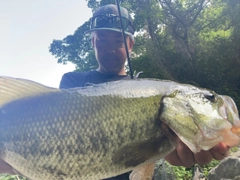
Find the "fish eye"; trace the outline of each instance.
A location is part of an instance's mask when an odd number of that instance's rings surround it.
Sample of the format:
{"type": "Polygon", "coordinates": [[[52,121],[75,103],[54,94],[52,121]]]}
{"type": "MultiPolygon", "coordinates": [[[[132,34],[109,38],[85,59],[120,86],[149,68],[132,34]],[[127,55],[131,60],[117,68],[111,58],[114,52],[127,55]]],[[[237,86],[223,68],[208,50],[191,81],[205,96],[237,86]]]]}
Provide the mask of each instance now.
{"type": "Polygon", "coordinates": [[[210,101],[212,102],[216,102],[216,96],[213,94],[204,94],[204,97],[210,101]]]}

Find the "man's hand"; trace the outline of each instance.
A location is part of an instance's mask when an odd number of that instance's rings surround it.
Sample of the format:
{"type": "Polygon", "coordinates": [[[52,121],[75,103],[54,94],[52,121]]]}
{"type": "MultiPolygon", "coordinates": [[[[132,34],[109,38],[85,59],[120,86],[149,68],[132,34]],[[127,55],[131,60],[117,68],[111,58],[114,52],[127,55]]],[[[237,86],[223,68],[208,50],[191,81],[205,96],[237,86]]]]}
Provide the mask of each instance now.
{"type": "Polygon", "coordinates": [[[1,159],[0,160],[0,174],[4,173],[11,174],[17,174],[11,169],[13,168],[1,159]]]}
{"type": "Polygon", "coordinates": [[[229,147],[226,145],[222,143],[220,143],[208,151],[203,151],[203,150],[198,153],[195,154],[191,152],[191,150],[179,139],[178,138],[177,146],[176,150],[175,150],[164,158],[172,165],[179,166],[190,167],[195,164],[204,165],[210,162],[213,158],[217,160],[221,160],[227,156],[229,151],[229,147]]]}

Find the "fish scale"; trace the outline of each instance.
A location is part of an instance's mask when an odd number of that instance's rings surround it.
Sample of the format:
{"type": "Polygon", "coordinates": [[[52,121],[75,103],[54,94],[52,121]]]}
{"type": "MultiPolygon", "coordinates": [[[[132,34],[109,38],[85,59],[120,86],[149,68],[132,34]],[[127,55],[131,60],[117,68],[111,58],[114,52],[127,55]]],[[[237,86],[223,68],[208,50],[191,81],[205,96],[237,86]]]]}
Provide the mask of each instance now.
{"type": "Polygon", "coordinates": [[[211,148],[219,140],[205,139],[201,136],[202,128],[208,127],[209,136],[224,137],[220,140],[224,142],[228,139],[229,146],[239,145],[239,136],[233,133],[229,127],[240,128],[239,119],[235,103],[228,97],[216,96],[216,102],[203,97],[214,95],[212,91],[170,81],[150,80],[137,80],[113,82],[89,87],[61,90],[47,87],[28,80],[5,77],[0,77],[0,124],[0,157],[9,164],[20,174],[33,180],[51,179],[66,180],[95,180],[115,176],[133,170],[143,169],[145,165],[152,163],[173,151],[175,147],[175,135],[179,136],[189,147],[194,153],[203,148],[211,148]],[[221,124],[220,128],[213,127],[212,124],[221,124]],[[223,130],[229,134],[225,137],[221,134],[223,130]],[[219,114],[219,108],[227,111],[219,114]],[[217,123],[211,123],[213,119],[217,123]],[[11,87],[11,91],[6,90],[11,87]],[[202,112],[207,113],[202,116],[202,112]],[[202,142],[203,146],[199,146],[202,142]]]}
{"type": "Polygon", "coordinates": [[[96,179],[97,175],[92,175],[92,169],[97,170],[107,176],[111,176],[111,172],[106,172],[105,166],[119,166],[114,164],[111,159],[117,149],[130,141],[135,142],[155,136],[157,128],[153,126],[151,122],[155,121],[157,117],[155,115],[158,111],[160,99],[159,96],[147,98],[125,99],[118,97],[86,97],[65,91],[60,93],[43,95],[38,97],[25,99],[21,101],[11,103],[3,108],[7,115],[1,119],[1,134],[2,139],[5,143],[6,150],[1,152],[9,164],[14,164],[18,162],[15,166],[15,169],[22,174],[26,174],[27,170],[35,167],[34,171],[27,176],[31,179],[76,179],[80,178],[85,179],[96,179]],[[69,118],[73,111],[78,112],[75,119],[69,118]],[[138,125],[142,132],[132,131],[138,129],[138,125]],[[142,114],[142,108],[146,111],[145,115],[142,114]],[[59,101],[64,103],[56,103],[55,97],[59,101]],[[105,113],[109,111],[113,112],[110,115],[105,113]],[[17,161],[16,154],[21,156],[17,161]],[[28,124],[28,128],[24,127],[24,123],[28,124]],[[129,120],[122,123],[125,118],[129,120]],[[130,104],[130,108],[124,104],[130,104]],[[135,112],[134,117],[131,112],[135,112]],[[26,167],[21,165],[26,163],[26,167]],[[73,165],[78,168],[73,169],[73,165]],[[33,116],[37,117],[33,120],[33,116]],[[115,137],[116,133],[119,136],[115,137]],[[100,155],[105,153],[105,156],[100,155]],[[12,159],[7,156],[12,156],[12,159]],[[71,121],[73,123],[66,123],[71,121]]]}

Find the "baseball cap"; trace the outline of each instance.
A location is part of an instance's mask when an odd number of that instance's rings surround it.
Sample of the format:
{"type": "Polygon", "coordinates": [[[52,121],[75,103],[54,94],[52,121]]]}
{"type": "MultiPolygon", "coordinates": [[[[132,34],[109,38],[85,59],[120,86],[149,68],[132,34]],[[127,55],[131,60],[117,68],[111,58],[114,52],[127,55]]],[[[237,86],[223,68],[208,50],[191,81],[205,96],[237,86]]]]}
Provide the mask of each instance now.
{"type": "MultiPolygon", "coordinates": [[[[120,32],[122,32],[120,19],[118,11],[117,5],[113,4],[109,4],[104,6],[103,6],[98,9],[93,13],[93,17],[90,20],[90,30],[86,31],[85,34],[92,33],[90,32],[101,30],[110,30],[120,32]]],[[[135,31],[132,23],[132,19],[127,9],[122,7],[120,7],[120,11],[121,13],[123,26],[125,34],[129,35],[133,40],[134,31],[135,31]]]]}

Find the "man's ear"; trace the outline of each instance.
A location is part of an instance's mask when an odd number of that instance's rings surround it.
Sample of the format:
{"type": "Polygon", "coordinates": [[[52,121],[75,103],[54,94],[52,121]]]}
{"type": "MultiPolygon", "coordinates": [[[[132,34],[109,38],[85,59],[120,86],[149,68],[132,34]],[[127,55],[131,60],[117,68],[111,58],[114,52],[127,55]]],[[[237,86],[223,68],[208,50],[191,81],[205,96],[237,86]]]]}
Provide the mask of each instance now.
{"type": "Polygon", "coordinates": [[[128,51],[131,52],[133,48],[134,42],[131,38],[129,38],[128,51]]]}
{"type": "Polygon", "coordinates": [[[94,47],[95,40],[94,39],[94,35],[93,37],[92,35],[91,40],[92,47],[94,47]]]}

